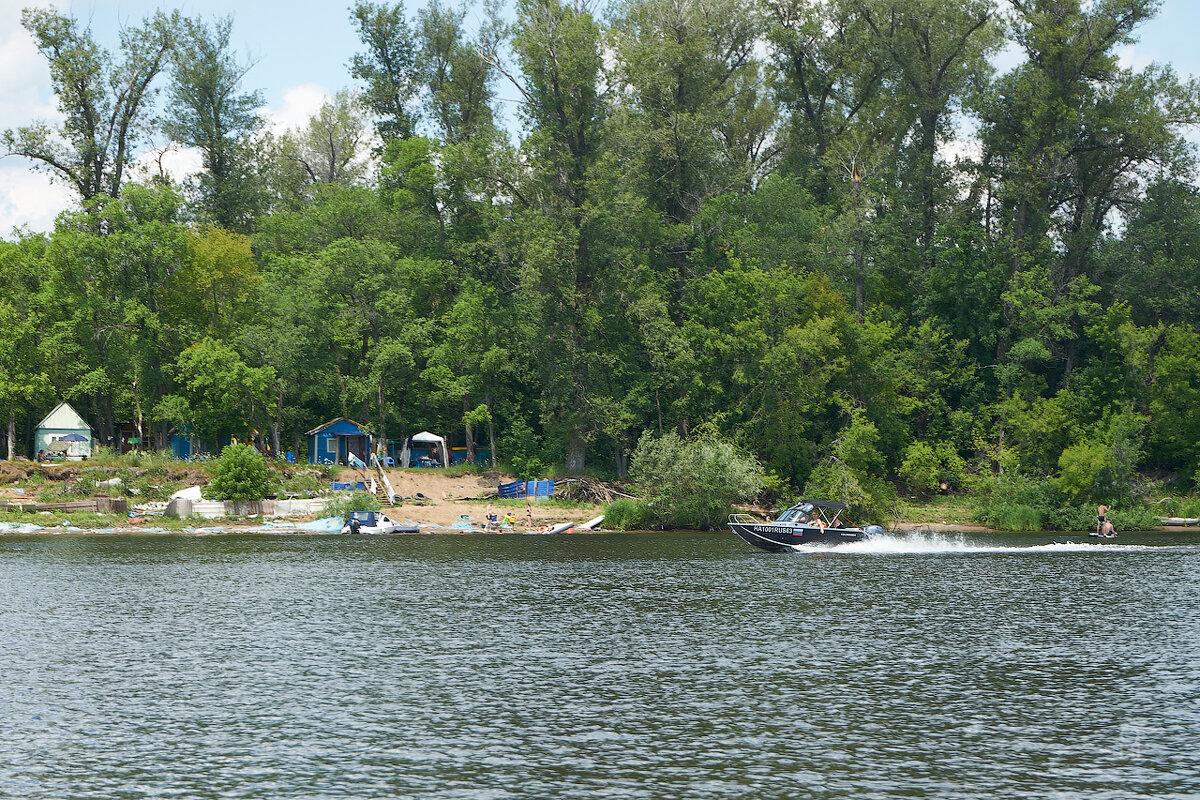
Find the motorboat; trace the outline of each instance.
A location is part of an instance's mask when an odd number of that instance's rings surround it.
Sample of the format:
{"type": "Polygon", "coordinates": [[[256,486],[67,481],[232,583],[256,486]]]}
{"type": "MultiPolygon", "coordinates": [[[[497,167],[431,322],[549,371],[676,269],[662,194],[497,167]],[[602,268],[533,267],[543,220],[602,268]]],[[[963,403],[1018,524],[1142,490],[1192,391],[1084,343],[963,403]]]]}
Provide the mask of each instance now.
{"type": "Polygon", "coordinates": [[[415,526],[410,526],[413,530],[401,526],[379,511],[353,511],[348,515],[346,523],[340,532],[344,534],[387,534],[401,532],[415,532],[415,526]]]}
{"type": "Polygon", "coordinates": [[[860,541],[883,534],[883,529],[876,524],[863,528],[852,526],[845,517],[846,505],[839,502],[805,499],[785,510],[773,521],[765,522],[745,513],[734,513],[729,516],[730,530],[750,544],[770,552],[791,552],[804,545],[817,544],[827,545],[860,541]]]}

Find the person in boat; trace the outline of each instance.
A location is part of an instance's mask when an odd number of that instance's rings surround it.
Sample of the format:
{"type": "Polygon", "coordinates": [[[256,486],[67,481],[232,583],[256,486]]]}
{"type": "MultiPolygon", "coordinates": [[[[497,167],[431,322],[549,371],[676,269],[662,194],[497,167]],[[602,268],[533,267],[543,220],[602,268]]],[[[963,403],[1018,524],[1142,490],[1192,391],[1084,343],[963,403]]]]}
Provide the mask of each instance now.
{"type": "MultiPolygon", "coordinates": [[[[1097,517],[1098,515],[1097,529],[1097,533],[1101,535],[1105,535],[1105,531],[1107,519],[1106,518],[1108,513],[1111,509],[1105,504],[1102,503],[1098,505],[1097,517]]],[[[1111,523],[1109,523],[1107,527],[1111,528],[1111,523]]]]}

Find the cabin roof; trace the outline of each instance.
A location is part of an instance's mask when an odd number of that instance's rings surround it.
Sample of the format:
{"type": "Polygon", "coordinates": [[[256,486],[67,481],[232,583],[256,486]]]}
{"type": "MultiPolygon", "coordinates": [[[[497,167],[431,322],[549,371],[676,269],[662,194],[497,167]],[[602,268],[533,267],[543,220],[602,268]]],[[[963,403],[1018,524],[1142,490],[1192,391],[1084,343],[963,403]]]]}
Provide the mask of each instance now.
{"type": "Polygon", "coordinates": [[[36,427],[40,429],[45,428],[59,430],[77,430],[91,432],[91,427],[68,402],[60,402],[36,427]]]}
{"type": "Polygon", "coordinates": [[[361,432],[365,433],[361,425],[353,420],[345,417],[338,417],[320,425],[306,433],[306,435],[316,435],[334,426],[340,422],[345,422],[355,427],[361,432]]]}

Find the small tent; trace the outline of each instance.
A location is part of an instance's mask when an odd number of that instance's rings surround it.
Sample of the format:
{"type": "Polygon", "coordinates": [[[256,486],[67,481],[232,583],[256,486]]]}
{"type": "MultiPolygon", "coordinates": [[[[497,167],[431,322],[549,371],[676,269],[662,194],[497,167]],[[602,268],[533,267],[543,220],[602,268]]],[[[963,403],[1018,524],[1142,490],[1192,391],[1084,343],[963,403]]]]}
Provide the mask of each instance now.
{"type": "Polygon", "coordinates": [[[94,438],[93,430],[67,402],[58,404],[39,424],[34,431],[34,452],[41,450],[48,452],[62,452],[67,460],[81,460],[91,456],[94,438]]]}
{"type": "Polygon", "coordinates": [[[423,431],[406,439],[401,452],[400,467],[414,466],[410,463],[414,449],[430,453],[438,462],[442,466],[447,466],[451,463],[449,450],[445,438],[427,431],[423,431]]]}

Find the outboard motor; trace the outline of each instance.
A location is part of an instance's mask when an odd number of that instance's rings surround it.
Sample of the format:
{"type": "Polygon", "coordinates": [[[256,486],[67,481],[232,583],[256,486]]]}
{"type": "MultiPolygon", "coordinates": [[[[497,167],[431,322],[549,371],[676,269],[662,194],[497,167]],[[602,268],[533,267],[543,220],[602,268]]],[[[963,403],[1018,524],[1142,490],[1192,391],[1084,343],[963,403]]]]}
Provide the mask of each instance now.
{"type": "Polygon", "coordinates": [[[351,534],[359,534],[361,526],[361,522],[359,519],[352,517],[349,522],[349,528],[351,534]]]}
{"type": "Polygon", "coordinates": [[[885,532],[881,526],[877,525],[868,525],[864,530],[864,534],[869,538],[873,538],[883,536],[885,532]]]}

